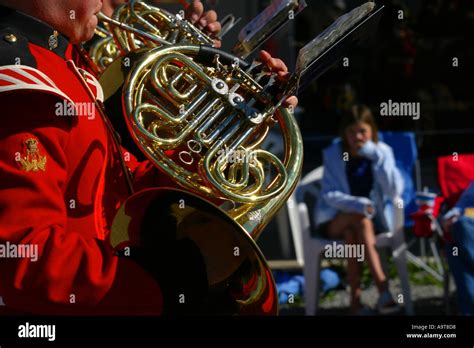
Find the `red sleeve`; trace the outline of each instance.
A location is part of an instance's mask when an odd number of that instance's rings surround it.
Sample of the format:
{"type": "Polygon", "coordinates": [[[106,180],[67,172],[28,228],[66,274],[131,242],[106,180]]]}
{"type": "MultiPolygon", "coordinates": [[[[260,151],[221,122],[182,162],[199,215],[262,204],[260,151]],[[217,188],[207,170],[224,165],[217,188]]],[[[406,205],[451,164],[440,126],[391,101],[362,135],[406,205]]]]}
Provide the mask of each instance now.
{"type": "MultiPolygon", "coordinates": [[[[180,188],[179,185],[166,175],[159,170],[151,161],[147,160],[140,162],[129,152],[124,148],[122,148],[122,152],[128,167],[131,171],[133,176],[133,186],[136,193],[140,191],[148,188],[161,187],[169,187],[180,188]]],[[[171,150],[168,154],[172,154],[171,150]]]]}
{"type": "Polygon", "coordinates": [[[68,139],[69,121],[54,116],[54,106],[58,98],[44,93],[18,92],[0,93],[0,104],[2,108],[0,135],[0,244],[29,245],[38,245],[38,258],[36,262],[30,258],[0,258],[0,293],[8,307],[26,313],[59,314],[65,313],[142,314],[159,314],[163,305],[159,286],[149,275],[131,260],[116,257],[107,242],[81,235],[80,231],[70,231],[66,225],[66,207],[62,191],[66,181],[67,156],[64,151],[68,139]],[[47,171],[23,171],[18,162],[18,154],[22,151],[21,146],[28,137],[36,138],[40,147],[40,154],[47,157],[47,171]]]}
{"type": "MultiPolygon", "coordinates": [[[[133,179],[133,185],[135,192],[138,192],[145,189],[150,188],[163,187],[186,191],[186,189],[179,185],[177,181],[173,181],[173,178],[161,172],[151,161],[147,160],[140,162],[131,154],[126,149],[122,148],[122,152],[127,162],[128,167],[132,171],[133,179]]],[[[221,205],[225,201],[222,199],[217,197],[215,198],[204,198],[217,206],[221,205]]],[[[175,156],[176,153],[171,150],[166,153],[170,156],[175,156]]],[[[197,172],[197,165],[192,168],[187,169],[192,171],[197,172]]]]}

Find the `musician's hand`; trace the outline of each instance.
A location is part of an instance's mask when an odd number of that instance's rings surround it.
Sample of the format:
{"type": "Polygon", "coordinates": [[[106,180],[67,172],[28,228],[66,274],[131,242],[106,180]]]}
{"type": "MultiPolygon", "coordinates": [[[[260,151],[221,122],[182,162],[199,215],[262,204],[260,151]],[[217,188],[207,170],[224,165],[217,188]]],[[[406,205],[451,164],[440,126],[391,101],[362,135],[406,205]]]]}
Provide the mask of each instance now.
{"type": "Polygon", "coordinates": [[[452,227],[454,224],[459,218],[458,214],[447,219],[443,219],[441,223],[444,231],[447,233],[451,233],[452,231],[452,227]]]}
{"type": "MultiPolygon", "coordinates": [[[[217,13],[213,10],[205,12],[204,10],[204,6],[200,0],[194,0],[187,10],[187,18],[192,24],[196,25],[199,29],[203,30],[207,33],[214,37],[221,31],[221,24],[218,20],[217,13]]],[[[216,39],[214,42],[214,46],[218,48],[221,47],[221,41],[216,39]]]]}
{"type": "MultiPolygon", "coordinates": [[[[267,51],[261,50],[259,57],[259,61],[267,65],[268,68],[273,72],[277,73],[277,78],[282,82],[287,81],[290,76],[288,69],[286,65],[282,60],[277,58],[273,58],[267,51]]],[[[298,104],[298,98],[295,96],[289,96],[282,105],[289,108],[295,109],[298,104]]]]}

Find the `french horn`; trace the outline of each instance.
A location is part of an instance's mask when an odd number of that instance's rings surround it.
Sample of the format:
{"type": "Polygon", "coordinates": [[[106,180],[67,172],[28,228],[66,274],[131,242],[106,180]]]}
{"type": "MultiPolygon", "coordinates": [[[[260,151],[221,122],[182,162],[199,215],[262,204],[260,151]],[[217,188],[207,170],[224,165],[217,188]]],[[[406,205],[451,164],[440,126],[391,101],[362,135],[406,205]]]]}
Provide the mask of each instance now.
{"type": "Polygon", "coordinates": [[[90,57],[99,71],[103,71],[118,57],[129,52],[146,47],[150,48],[163,45],[180,44],[196,44],[213,45],[215,40],[186,20],[183,12],[174,15],[163,9],[148,4],[141,0],[131,0],[115,8],[111,19],[102,13],[96,14],[103,27],[97,27],[96,34],[98,38],[89,50],[90,57]],[[130,28],[138,28],[134,31],[123,30],[123,22],[130,28]]]}
{"type": "Polygon", "coordinates": [[[141,0],[131,0],[115,8],[111,19],[100,12],[96,15],[104,27],[97,27],[96,32],[97,39],[89,50],[89,56],[99,72],[103,71],[119,56],[144,47],[155,47],[163,45],[182,44],[213,45],[215,40],[199,29],[184,18],[184,13],[173,15],[167,11],[158,7],[150,5],[141,0]],[[129,28],[138,28],[133,31],[123,29],[122,23],[126,23],[129,28]]]}
{"type": "MultiPolygon", "coordinates": [[[[88,55],[94,66],[96,73],[100,74],[117,58],[133,51],[146,47],[150,48],[178,44],[186,44],[207,45],[213,47],[215,40],[184,18],[184,11],[174,15],[161,8],[147,4],[142,0],[131,0],[116,8],[111,18],[101,13],[97,15],[102,26],[96,28],[96,39],[89,49],[88,55]],[[123,30],[125,26],[133,30],[123,30]]],[[[264,42],[298,14],[307,6],[305,0],[273,0],[271,4],[239,32],[239,42],[233,47],[233,53],[244,59],[264,42]]],[[[222,29],[216,38],[220,39],[239,22],[233,15],[227,15],[222,20],[222,29]]]]}
{"type": "MultiPolygon", "coordinates": [[[[248,63],[230,54],[205,45],[174,45],[142,50],[131,70],[127,72],[122,91],[122,101],[125,118],[131,135],[138,146],[153,164],[173,182],[173,188],[152,189],[134,194],[119,210],[112,229],[111,244],[116,247],[131,241],[152,255],[157,245],[167,244],[159,240],[161,222],[171,217],[174,234],[165,240],[177,243],[186,240],[199,250],[206,269],[203,273],[207,287],[196,301],[204,306],[204,312],[223,314],[276,314],[278,310],[277,293],[272,273],[255,241],[272,218],[282,207],[296,187],[302,170],[303,156],[303,142],[298,125],[291,111],[281,106],[286,97],[297,92],[339,60],[346,51],[371,34],[380,17],[381,9],[375,11],[375,5],[369,2],[342,17],[300,51],[296,70],[285,85],[279,85],[274,75],[258,62],[248,63]],[[262,144],[271,128],[279,128],[285,152],[281,158],[262,148],[262,144]],[[147,224],[143,223],[144,216],[148,216],[147,224]]],[[[167,255],[164,259],[173,259],[175,247],[161,250],[167,255]]],[[[174,289],[172,297],[178,298],[179,290],[174,289]]]]}
{"type": "MultiPolygon", "coordinates": [[[[157,189],[150,192],[152,205],[164,200],[171,202],[165,210],[172,210],[176,220],[176,240],[188,239],[199,246],[207,265],[207,279],[211,298],[227,299],[214,306],[219,314],[278,314],[278,296],[272,273],[255,241],[268,223],[289,197],[298,182],[302,167],[303,155],[302,138],[297,124],[291,112],[284,108],[268,112],[273,99],[269,87],[275,83],[264,70],[255,77],[251,72],[259,66],[251,66],[218,50],[205,46],[183,45],[148,49],[126,78],[122,95],[124,110],[131,135],[152,163],[181,189],[157,189]],[[286,152],[281,159],[260,147],[271,127],[276,125],[281,128],[286,152]],[[196,216],[194,226],[181,236],[181,226],[188,217],[187,208],[196,216]],[[212,226],[220,226],[219,230],[209,235],[212,226]]],[[[118,215],[111,241],[114,246],[131,239],[131,227],[136,216],[127,212],[149,208],[148,197],[128,201],[118,215]]]]}

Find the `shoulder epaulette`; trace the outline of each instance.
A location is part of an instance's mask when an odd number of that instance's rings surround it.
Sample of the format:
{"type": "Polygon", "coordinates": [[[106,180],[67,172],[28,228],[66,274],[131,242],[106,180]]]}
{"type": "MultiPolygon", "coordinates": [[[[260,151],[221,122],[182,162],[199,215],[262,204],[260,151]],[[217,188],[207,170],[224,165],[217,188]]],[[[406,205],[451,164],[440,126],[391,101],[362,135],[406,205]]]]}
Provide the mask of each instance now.
{"type": "Polygon", "coordinates": [[[0,93],[9,91],[20,90],[42,91],[59,96],[72,103],[74,102],[62,91],[54,83],[47,75],[37,69],[31,67],[20,65],[9,65],[7,66],[0,66],[0,93]]]}
{"type": "Polygon", "coordinates": [[[29,66],[36,69],[37,65],[36,60],[30,51],[27,38],[26,38],[14,30],[10,28],[2,28],[0,31],[0,66],[11,65],[22,65],[29,66]]]}

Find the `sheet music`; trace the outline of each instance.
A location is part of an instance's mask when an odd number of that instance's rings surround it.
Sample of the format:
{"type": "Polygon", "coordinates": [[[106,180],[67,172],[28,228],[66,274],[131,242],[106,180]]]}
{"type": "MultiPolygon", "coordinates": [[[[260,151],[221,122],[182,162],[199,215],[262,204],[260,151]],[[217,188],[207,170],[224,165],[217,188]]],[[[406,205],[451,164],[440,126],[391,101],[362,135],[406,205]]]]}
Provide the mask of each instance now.
{"type": "Polygon", "coordinates": [[[356,8],[350,12],[340,17],[330,26],[319,35],[300,50],[298,55],[296,69],[296,73],[303,71],[309,64],[353,27],[362,19],[375,9],[375,2],[368,2],[356,8]]]}
{"type": "Polygon", "coordinates": [[[291,20],[307,6],[306,1],[304,0],[274,0],[268,7],[243,28],[238,35],[239,43],[233,50],[234,54],[245,57],[282,27],[286,23],[291,20]]]}

